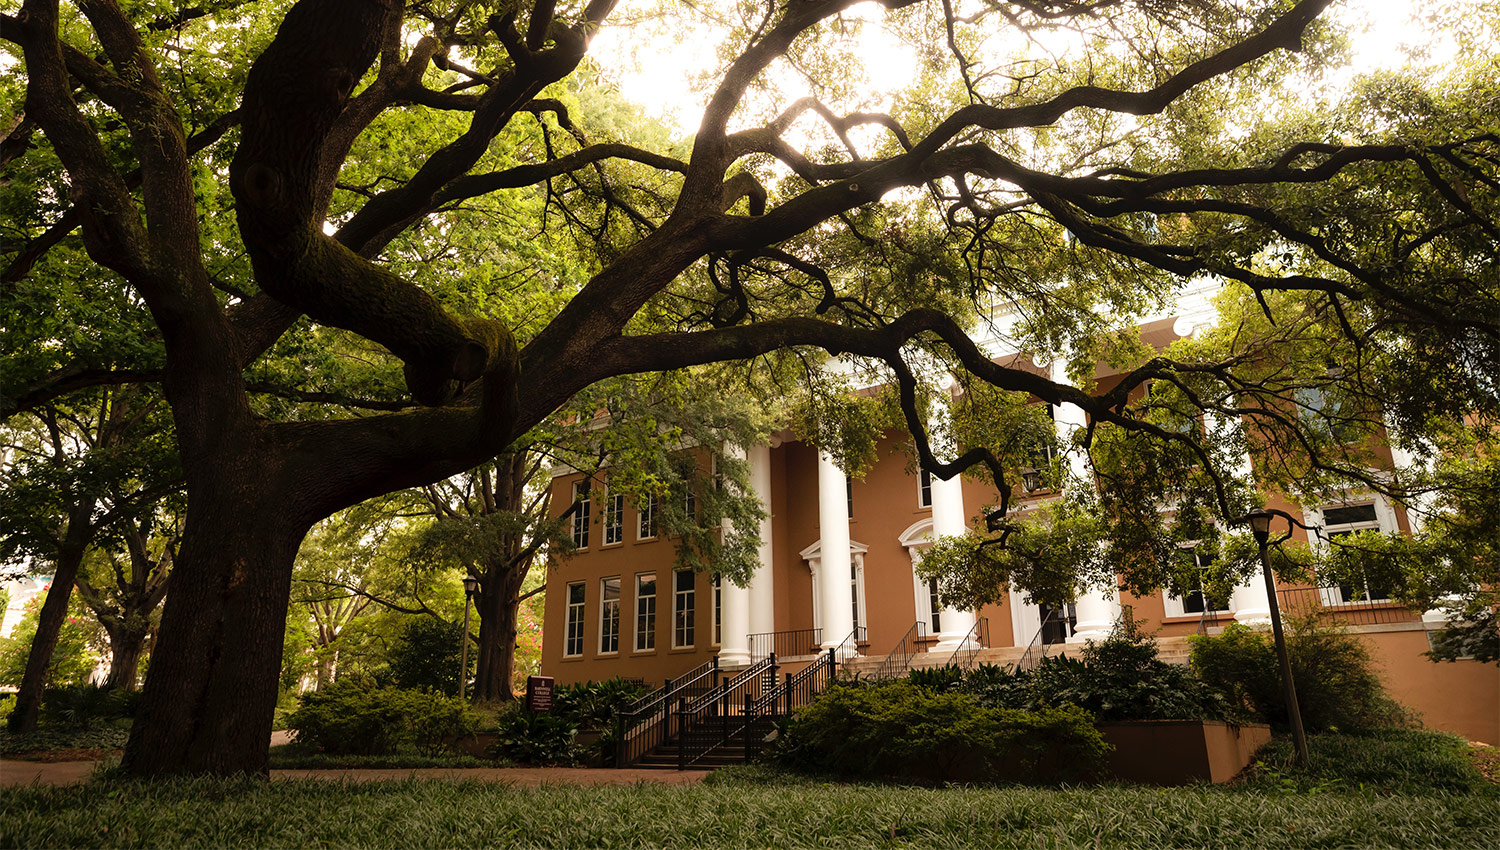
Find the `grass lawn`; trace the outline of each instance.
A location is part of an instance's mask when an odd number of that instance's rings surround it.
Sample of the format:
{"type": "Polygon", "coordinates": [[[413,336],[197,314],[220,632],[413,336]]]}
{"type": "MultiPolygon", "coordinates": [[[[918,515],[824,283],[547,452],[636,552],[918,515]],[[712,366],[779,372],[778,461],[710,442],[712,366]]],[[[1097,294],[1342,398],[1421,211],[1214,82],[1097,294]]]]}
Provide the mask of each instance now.
{"type": "Polygon", "coordinates": [[[754,767],[721,771],[697,787],[566,788],[516,789],[498,785],[414,781],[350,784],[318,781],[178,780],[148,784],[106,779],[75,787],[11,789],[0,793],[0,846],[7,847],[771,847],[1404,847],[1500,847],[1500,788],[1480,777],[1458,739],[1429,733],[1391,732],[1375,736],[1325,736],[1317,740],[1312,771],[1280,766],[1276,750],[1248,781],[1231,787],[1205,786],[1170,789],[1112,786],[1068,789],[925,787],[825,782],[754,767]]]}

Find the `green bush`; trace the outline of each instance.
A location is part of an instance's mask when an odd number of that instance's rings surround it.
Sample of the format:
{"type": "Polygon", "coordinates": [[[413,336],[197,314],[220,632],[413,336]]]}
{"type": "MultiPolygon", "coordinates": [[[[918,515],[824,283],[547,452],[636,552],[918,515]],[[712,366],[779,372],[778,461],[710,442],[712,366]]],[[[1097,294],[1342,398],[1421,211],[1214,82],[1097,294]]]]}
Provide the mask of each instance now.
{"type": "Polygon", "coordinates": [[[597,682],[591,681],[561,686],[556,689],[553,713],[572,717],[580,729],[610,729],[615,712],[624,708],[648,691],[643,685],[617,677],[597,682]]]}
{"type": "Polygon", "coordinates": [[[500,716],[496,732],[498,741],[488,749],[487,754],[493,758],[534,765],[571,765],[577,762],[581,754],[577,739],[579,728],[576,716],[565,713],[532,712],[518,706],[513,710],[500,716]]]}
{"type": "Polygon", "coordinates": [[[1075,704],[1102,720],[1181,719],[1216,720],[1242,719],[1233,706],[1219,691],[1204,684],[1187,668],[1160,661],[1154,641],[1128,620],[1105,640],[1085,643],[1077,658],[1058,656],[1044,658],[1033,671],[1013,671],[985,664],[971,673],[956,687],[984,705],[1000,708],[1036,710],[1075,704]]]}
{"type": "Polygon", "coordinates": [[[140,697],[140,692],[85,684],[75,684],[44,690],[40,716],[41,721],[49,724],[78,726],[98,722],[128,721],[133,719],[140,697]]]}
{"type": "Polygon", "coordinates": [[[387,754],[406,749],[414,749],[427,755],[445,750],[447,739],[473,734],[478,718],[463,700],[424,690],[368,687],[359,682],[342,681],[322,691],[303,695],[300,706],[286,721],[298,743],[332,754],[387,754]]]}
{"type": "Polygon", "coordinates": [[[775,757],[785,766],[805,771],[856,776],[883,776],[939,781],[1021,782],[1043,784],[1083,781],[1102,773],[1108,748],[1086,712],[1073,706],[1037,711],[1022,711],[982,706],[969,695],[952,691],[933,692],[904,680],[872,686],[835,686],[789,721],[775,757]]]}
{"type": "MultiPolygon", "coordinates": [[[[1288,624],[1286,643],[1304,726],[1309,731],[1334,730],[1353,731],[1411,724],[1410,714],[1386,695],[1362,641],[1340,629],[1321,625],[1313,618],[1294,618],[1288,624]]],[[[1191,665],[1201,680],[1222,693],[1230,703],[1248,709],[1256,718],[1284,730],[1288,725],[1279,666],[1271,634],[1233,623],[1220,636],[1199,636],[1192,639],[1191,665]]]]}
{"type": "MultiPolygon", "coordinates": [[[[445,694],[458,692],[458,668],[463,627],[461,623],[448,623],[425,615],[412,618],[391,647],[388,658],[389,672],[396,687],[411,690],[426,689],[445,694]]],[[[469,652],[467,659],[467,677],[472,678],[477,661],[477,652],[469,652]]]]}
{"type": "Polygon", "coordinates": [[[1500,799],[1500,786],[1485,779],[1472,760],[1467,741],[1456,735],[1428,730],[1387,728],[1358,733],[1327,733],[1308,736],[1309,760],[1306,769],[1295,765],[1293,742],[1287,737],[1278,737],[1260,751],[1238,787],[1244,790],[1300,794],[1346,791],[1406,794],[1475,794],[1500,799]]]}

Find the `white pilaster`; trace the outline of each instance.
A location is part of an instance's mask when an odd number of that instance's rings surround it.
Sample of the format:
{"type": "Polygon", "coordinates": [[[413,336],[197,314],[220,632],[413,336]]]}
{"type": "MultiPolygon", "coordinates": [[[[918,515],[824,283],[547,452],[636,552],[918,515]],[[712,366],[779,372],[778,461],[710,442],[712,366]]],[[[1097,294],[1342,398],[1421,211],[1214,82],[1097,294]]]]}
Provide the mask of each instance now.
{"type": "Polygon", "coordinates": [[[751,447],[748,452],[750,467],[750,484],[766,514],[760,525],[759,565],[749,584],[749,614],[748,631],[752,634],[770,633],[776,631],[774,601],[773,550],[771,503],[770,445],[757,445],[751,447]]]}
{"type": "Polygon", "coordinates": [[[823,649],[838,646],[853,630],[853,602],[851,582],[853,574],[848,519],[847,486],[845,473],[830,457],[820,451],[818,465],[819,514],[820,522],[820,563],[814,575],[815,592],[821,602],[820,607],[823,649]]]}

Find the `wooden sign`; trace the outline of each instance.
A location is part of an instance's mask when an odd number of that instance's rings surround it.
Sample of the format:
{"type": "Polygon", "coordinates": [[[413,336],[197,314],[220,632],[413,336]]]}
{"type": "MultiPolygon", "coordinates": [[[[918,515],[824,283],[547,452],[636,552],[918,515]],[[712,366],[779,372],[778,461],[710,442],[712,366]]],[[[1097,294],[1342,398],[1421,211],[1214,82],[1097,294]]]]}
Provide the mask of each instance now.
{"type": "Polygon", "coordinates": [[[555,685],[554,678],[545,676],[529,676],[527,681],[526,706],[529,711],[536,712],[550,712],[553,708],[555,685]]]}

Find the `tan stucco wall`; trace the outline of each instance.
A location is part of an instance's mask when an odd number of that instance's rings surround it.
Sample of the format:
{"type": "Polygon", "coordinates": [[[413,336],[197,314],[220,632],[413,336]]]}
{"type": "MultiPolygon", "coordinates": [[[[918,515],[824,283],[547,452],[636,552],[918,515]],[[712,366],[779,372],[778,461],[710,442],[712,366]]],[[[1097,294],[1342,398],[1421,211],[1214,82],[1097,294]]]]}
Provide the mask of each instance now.
{"type": "Polygon", "coordinates": [[[1434,663],[1422,654],[1430,647],[1424,630],[1378,632],[1359,630],[1359,636],[1364,639],[1388,693],[1398,702],[1417,711],[1426,727],[1461,735],[1469,739],[1500,746],[1500,666],[1469,661],[1434,663]]]}

